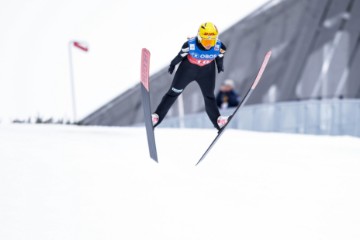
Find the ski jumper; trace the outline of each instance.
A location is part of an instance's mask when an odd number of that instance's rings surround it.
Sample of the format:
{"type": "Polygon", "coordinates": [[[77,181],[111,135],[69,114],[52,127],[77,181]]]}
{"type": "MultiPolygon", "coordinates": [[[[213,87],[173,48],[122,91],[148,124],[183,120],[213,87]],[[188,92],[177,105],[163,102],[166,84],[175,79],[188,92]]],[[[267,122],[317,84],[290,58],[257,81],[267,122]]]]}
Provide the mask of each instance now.
{"type": "Polygon", "coordinates": [[[171,62],[169,70],[171,74],[170,68],[174,69],[174,65],[180,64],[175,74],[173,81],[169,90],[163,97],[155,112],[155,113],[159,115],[159,122],[154,126],[157,126],[164,118],[170,108],[189,83],[196,81],[200,87],[204,100],[206,112],[215,128],[219,129],[217,122],[217,118],[221,115],[217,106],[214,91],[215,89],[216,67],[219,72],[223,71],[223,59],[226,48],[224,44],[219,40],[217,40],[216,45],[207,50],[198,42],[196,37],[190,39],[184,43],[181,50],[175,58],[171,62]]]}

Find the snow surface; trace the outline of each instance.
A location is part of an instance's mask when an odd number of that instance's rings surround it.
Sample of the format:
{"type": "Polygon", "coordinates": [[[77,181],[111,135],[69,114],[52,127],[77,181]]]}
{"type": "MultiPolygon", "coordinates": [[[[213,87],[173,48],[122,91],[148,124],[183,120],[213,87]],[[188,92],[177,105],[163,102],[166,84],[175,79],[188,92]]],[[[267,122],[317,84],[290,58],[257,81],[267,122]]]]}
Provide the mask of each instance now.
{"type": "Polygon", "coordinates": [[[209,129],[156,129],[159,165],[149,158],[144,128],[119,128],[40,125],[4,125],[0,126],[0,240],[49,240],[136,239],[177,240],[192,239],[196,240],[243,239],[309,240],[314,239],[360,239],[360,139],[352,137],[333,137],[249,132],[229,129],[200,165],[194,166],[217,132],[209,129]]]}

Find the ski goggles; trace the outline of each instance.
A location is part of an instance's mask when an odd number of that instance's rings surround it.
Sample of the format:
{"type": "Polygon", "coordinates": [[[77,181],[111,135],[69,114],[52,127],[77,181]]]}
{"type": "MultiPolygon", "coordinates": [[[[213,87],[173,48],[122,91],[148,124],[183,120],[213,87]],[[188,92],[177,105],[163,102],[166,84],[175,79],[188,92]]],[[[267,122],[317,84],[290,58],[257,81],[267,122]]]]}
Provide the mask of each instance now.
{"type": "Polygon", "coordinates": [[[207,39],[201,38],[200,43],[205,47],[211,46],[211,47],[215,46],[216,42],[216,39],[207,39]]]}

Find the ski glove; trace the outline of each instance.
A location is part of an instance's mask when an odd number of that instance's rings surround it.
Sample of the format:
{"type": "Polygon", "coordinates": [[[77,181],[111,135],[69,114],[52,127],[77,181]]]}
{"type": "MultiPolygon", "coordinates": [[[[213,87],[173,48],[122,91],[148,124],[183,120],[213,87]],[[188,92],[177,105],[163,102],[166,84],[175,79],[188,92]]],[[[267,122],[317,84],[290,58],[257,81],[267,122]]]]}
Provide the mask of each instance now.
{"type": "Polygon", "coordinates": [[[171,75],[172,74],[175,68],[175,65],[170,65],[168,71],[171,75]]]}
{"type": "Polygon", "coordinates": [[[218,66],[218,73],[225,71],[223,70],[225,69],[221,66],[218,66]]]}

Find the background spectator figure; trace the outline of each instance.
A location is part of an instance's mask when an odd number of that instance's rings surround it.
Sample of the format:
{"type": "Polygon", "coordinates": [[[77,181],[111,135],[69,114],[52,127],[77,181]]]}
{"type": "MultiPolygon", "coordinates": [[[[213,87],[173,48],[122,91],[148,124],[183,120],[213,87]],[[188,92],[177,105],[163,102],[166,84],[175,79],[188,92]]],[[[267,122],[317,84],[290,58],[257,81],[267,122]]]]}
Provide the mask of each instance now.
{"type": "Polygon", "coordinates": [[[234,90],[234,81],[231,79],[226,79],[222,84],[218,93],[216,97],[217,104],[219,108],[224,109],[226,109],[232,107],[236,107],[239,103],[239,97],[238,93],[234,90]]]}

